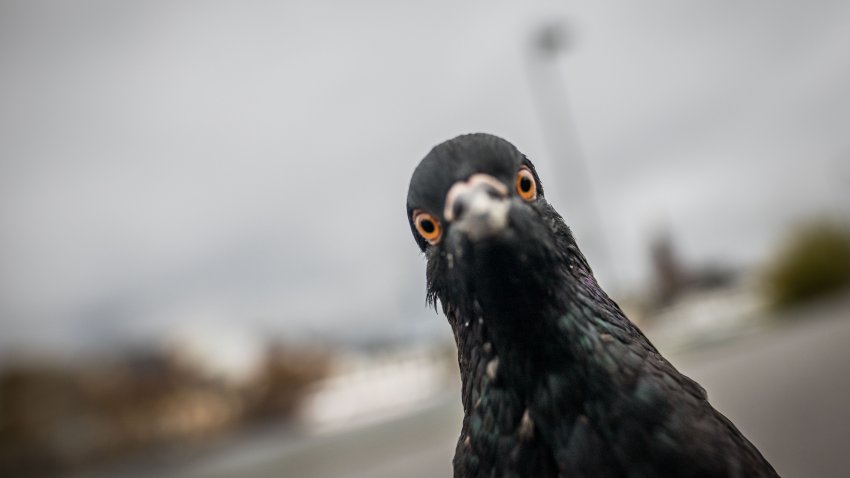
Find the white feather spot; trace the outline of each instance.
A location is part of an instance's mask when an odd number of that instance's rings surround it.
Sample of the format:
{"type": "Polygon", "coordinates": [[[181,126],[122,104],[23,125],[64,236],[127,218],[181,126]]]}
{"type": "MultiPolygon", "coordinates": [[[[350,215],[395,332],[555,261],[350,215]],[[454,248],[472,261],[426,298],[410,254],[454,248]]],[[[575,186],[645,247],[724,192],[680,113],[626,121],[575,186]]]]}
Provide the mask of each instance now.
{"type": "Polygon", "coordinates": [[[518,432],[519,437],[523,439],[531,439],[534,434],[534,425],[533,421],[530,416],[527,408],[524,412],[519,425],[518,432]]]}
{"type": "Polygon", "coordinates": [[[499,360],[497,356],[496,358],[492,359],[487,363],[486,368],[486,373],[488,377],[491,381],[495,380],[499,365],[499,360]]]}

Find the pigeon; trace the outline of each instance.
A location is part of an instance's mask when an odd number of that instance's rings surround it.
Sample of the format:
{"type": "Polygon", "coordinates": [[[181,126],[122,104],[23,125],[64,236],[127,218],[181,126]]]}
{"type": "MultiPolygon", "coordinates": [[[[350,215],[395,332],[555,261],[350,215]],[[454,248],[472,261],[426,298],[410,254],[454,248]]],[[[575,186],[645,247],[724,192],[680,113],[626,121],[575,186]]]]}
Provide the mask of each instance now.
{"type": "Polygon", "coordinates": [[[709,404],[705,390],[670,364],[598,284],[568,225],[547,200],[535,165],[511,143],[494,135],[480,133],[459,136],[435,146],[414,169],[408,190],[406,212],[414,238],[426,261],[427,302],[441,308],[451,327],[457,347],[464,415],[453,461],[454,477],[778,477],[772,466],[733,423],[709,404]]]}

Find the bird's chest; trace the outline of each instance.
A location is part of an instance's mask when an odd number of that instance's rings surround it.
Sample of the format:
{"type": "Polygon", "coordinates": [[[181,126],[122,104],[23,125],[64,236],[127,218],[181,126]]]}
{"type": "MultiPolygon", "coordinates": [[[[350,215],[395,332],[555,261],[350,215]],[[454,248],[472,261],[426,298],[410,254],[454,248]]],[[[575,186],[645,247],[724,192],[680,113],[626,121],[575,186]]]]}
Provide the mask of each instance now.
{"type": "Polygon", "coordinates": [[[458,340],[459,359],[463,380],[464,421],[455,456],[455,476],[490,476],[491,471],[496,470],[496,476],[558,476],[559,471],[569,470],[580,474],[593,471],[601,476],[610,476],[610,466],[602,461],[607,444],[600,434],[594,407],[588,405],[588,387],[586,381],[590,368],[581,366],[562,353],[557,360],[548,356],[542,345],[536,349],[522,340],[513,340],[510,346],[488,329],[486,321],[463,326],[471,328],[458,340]]]}
{"type": "Polygon", "coordinates": [[[460,349],[461,354],[459,358],[463,379],[463,401],[465,413],[461,434],[458,441],[454,463],[456,477],[489,476],[495,470],[498,476],[556,476],[556,468],[553,458],[536,431],[529,409],[528,390],[519,387],[508,378],[510,371],[509,357],[500,357],[485,331],[474,331],[482,341],[472,346],[460,349]]]}

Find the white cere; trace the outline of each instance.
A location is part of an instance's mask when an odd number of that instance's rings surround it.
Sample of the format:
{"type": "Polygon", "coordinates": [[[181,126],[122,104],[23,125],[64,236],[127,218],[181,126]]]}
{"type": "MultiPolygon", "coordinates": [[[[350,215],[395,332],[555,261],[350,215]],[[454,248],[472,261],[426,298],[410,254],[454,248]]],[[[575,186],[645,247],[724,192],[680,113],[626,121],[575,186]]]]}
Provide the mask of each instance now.
{"type": "Polygon", "coordinates": [[[476,215],[486,216],[490,226],[495,229],[500,229],[506,226],[507,220],[507,215],[510,205],[505,201],[497,201],[488,194],[480,192],[474,195],[469,205],[469,214],[476,215]]]}
{"type": "Polygon", "coordinates": [[[470,239],[475,240],[490,236],[496,232],[503,230],[507,226],[508,220],[508,213],[510,206],[509,202],[492,198],[489,194],[482,192],[477,192],[469,201],[467,214],[471,217],[477,218],[472,222],[462,221],[455,226],[469,235],[470,239]]]}

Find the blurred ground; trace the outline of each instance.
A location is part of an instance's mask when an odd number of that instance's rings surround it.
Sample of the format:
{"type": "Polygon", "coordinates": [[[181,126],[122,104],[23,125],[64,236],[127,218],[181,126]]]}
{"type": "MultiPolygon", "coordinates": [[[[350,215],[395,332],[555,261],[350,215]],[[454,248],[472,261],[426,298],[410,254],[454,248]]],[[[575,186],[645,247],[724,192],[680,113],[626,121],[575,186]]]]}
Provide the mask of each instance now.
{"type": "MultiPolygon", "coordinates": [[[[787,314],[761,331],[669,356],[674,365],[706,387],[713,405],[726,414],[763,453],[783,477],[844,477],[850,466],[850,412],[850,379],[845,369],[850,362],[850,316],[850,294],[787,314]]],[[[249,438],[226,443],[188,463],[114,470],[103,476],[150,476],[151,472],[163,477],[272,477],[295,476],[328,477],[419,477],[450,476],[454,445],[460,425],[461,413],[457,391],[452,390],[409,415],[345,432],[297,437],[294,433],[272,429],[260,432],[249,438]]]]}
{"type": "Polygon", "coordinates": [[[850,295],[790,314],[778,327],[745,339],[671,358],[680,370],[701,383],[708,392],[711,403],[729,417],[762,452],[783,477],[845,477],[850,465],[850,410],[850,376],[847,372],[850,358],[850,295]]]}

